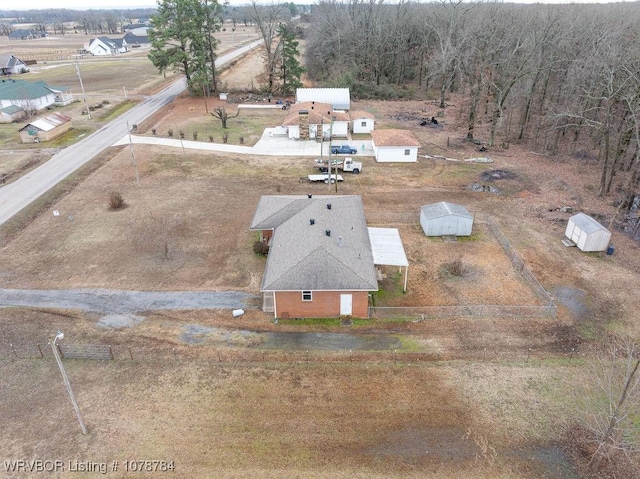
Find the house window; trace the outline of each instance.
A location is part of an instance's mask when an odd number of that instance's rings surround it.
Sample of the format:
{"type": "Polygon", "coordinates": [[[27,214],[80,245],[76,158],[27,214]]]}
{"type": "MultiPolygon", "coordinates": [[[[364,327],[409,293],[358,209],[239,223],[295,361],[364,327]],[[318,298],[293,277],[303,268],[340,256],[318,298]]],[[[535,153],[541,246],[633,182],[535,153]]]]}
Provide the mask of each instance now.
{"type": "Polygon", "coordinates": [[[362,121],[361,123],[361,127],[366,127],[367,125],[366,121],[362,121]]]}
{"type": "Polygon", "coordinates": [[[411,155],[410,154],[410,149],[405,149],[404,151],[404,155],[407,156],[411,155]]]}
{"type": "Polygon", "coordinates": [[[303,291],[302,294],[302,301],[304,301],[308,302],[312,301],[312,292],[310,291],[303,291]]]}

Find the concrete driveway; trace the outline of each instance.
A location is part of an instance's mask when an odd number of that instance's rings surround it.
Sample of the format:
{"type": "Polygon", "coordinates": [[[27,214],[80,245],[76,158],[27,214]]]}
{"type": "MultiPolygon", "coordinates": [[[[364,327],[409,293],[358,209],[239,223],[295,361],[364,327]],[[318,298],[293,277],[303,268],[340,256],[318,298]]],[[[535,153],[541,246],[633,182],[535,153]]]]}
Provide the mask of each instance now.
{"type": "Polygon", "coordinates": [[[119,314],[158,310],[222,309],[257,309],[261,304],[260,296],[234,291],[175,291],[157,292],[98,289],[50,290],[28,290],[0,289],[0,308],[15,307],[30,307],[64,309],[73,309],[103,313],[114,313],[119,314]]]}
{"type": "MultiPolygon", "coordinates": [[[[329,142],[319,143],[312,140],[294,140],[282,135],[274,134],[279,130],[275,128],[267,128],[258,142],[253,147],[218,143],[183,140],[179,139],[141,136],[131,135],[132,144],[140,144],[161,145],[179,148],[204,150],[267,156],[320,156],[322,147],[324,157],[329,155],[329,142]]],[[[358,148],[358,153],[351,157],[374,156],[371,140],[358,141],[334,140],[334,144],[347,143],[358,148]]],[[[112,146],[121,146],[129,143],[129,137],[125,136],[112,146]]]]}

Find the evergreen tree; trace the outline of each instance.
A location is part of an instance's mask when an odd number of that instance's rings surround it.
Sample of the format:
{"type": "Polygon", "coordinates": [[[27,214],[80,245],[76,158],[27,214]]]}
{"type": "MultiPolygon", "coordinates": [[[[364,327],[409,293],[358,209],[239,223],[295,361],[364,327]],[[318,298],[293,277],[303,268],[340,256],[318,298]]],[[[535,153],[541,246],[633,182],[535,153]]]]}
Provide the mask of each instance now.
{"type": "Polygon", "coordinates": [[[213,37],[214,32],[220,29],[220,22],[218,16],[220,7],[216,0],[159,0],[158,5],[158,13],[152,17],[153,28],[149,32],[152,47],[148,56],[154,65],[163,73],[170,68],[185,75],[190,94],[199,94],[207,90],[216,89],[215,65],[217,41],[213,37]]]}
{"type": "Polygon", "coordinates": [[[294,93],[296,89],[302,86],[301,77],[305,70],[301,65],[298,59],[300,53],[298,49],[299,42],[295,38],[295,34],[292,28],[284,24],[281,24],[278,32],[282,40],[282,52],[281,69],[282,91],[285,95],[294,93]]]}

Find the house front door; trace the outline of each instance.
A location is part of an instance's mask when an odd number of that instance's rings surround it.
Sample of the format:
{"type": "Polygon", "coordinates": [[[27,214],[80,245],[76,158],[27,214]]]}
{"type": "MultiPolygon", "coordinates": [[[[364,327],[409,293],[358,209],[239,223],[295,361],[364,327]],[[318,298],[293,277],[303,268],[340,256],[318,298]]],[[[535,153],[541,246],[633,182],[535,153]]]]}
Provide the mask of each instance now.
{"type": "Polygon", "coordinates": [[[340,316],[352,316],[352,294],[340,294],[340,316]]]}

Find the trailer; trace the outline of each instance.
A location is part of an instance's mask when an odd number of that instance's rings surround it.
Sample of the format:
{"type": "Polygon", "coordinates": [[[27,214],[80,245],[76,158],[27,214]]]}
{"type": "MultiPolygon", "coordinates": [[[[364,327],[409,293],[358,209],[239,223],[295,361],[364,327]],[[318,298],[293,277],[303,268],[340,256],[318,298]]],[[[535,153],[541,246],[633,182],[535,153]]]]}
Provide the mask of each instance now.
{"type": "MultiPolygon", "coordinates": [[[[362,162],[358,161],[354,161],[351,157],[346,157],[343,159],[336,158],[331,160],[331,170],[341,170],[347,172],[352,172],[355,174],[359,174],[362,170],[362,162]]],[[[329,168],[329,161],[324,159],[315,159],[314,166],[324,173],[328,172],[329,168]]]]}
{"type": "Polygon", "coordinates": [[[306,178],[310,182],[319,182],[321,181],[327,184],[331,183],[332,184],[337,181],[339,182],[343,181],[343,177],[341,175],[331,174],[333,175],[325,174],[311,174],[306,178]]]}

